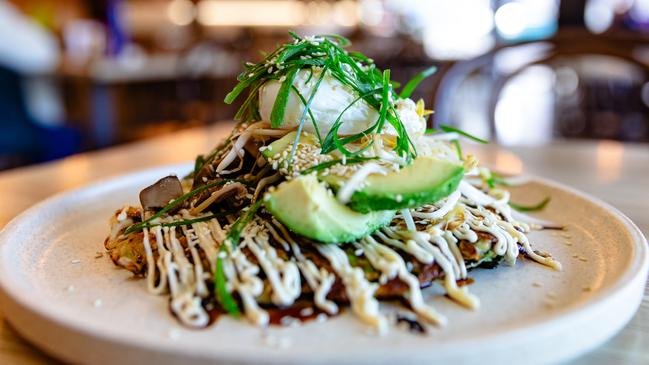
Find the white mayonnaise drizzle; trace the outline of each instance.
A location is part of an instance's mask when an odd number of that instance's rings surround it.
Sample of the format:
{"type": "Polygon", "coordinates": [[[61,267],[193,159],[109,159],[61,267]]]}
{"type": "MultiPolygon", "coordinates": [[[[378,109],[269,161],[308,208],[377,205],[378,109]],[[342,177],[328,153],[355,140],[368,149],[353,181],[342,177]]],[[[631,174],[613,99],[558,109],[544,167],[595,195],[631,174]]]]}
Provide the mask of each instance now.
{"type": "MultiPolygon", "coordinates": [[[[197,289],[196,285],[197,279],[194,274],[194,267],[202,265],[200,259],[192,265],[184,254],[184,250],[177,238],[175,227],[162,227],[164,244],[169,250],[164,257],[169,289],[171,294],[171,309],[183,323],[195,327],[203,327],[207,325],[209,321],[209,317],[201,304],[201,299],[199,295],[195,295],[197,289]]],[[[205,278],[200,278],[201,282],[205,278]]]]}
{"type": "Polygon", "coordinates": [[[249,225],[250,229],[245,230],[243,236],[243,241],[240,245],[247,247],[255,256],[259,264],[265,273],[272,290],[271,298],[274,304],[281,307],[290,305],[301,295],[301,284],[299,270],[296,264],[291,261],[286,261],[277,256],[277,251],[268,243],[268,231],[261,229],[265,227],[253,221],[249,225]]]}
{"type": "Polygon", "coordinates": [[[368,324],[380,334],[385,334],[387,331],[387,318],[379,312],[379,303],[373,295],[378,288],[378,284],[369,282],[365,279],[363,269],[351,266],[344,251],[335,245],[317,245],[318,251],[328,259],[337,275],[340,277],[344,285],[346,293],[350,301],[352,309],[359,317],[363,321],[368,324]]]}
{"type": "Polygon", "coordinates": [[[374,174],[386,175],[387,173],[383,168],[374,163],[371,162],[366,164],[352,175],[340,188],[337,193],[337,200],[343,204],[347,204],[351,199],[353,193],[361,188],[364,181],[369,175],[374,174]]]}
{"type": "Polygon", "coordinates": [[[310,260],[304,257],[301,252],[299,246],[284,227],[278,222],[274,220],[274,224],[282,234],[281,237],[270,223],[266,223],[266,226],[273,237],[279,242],[284,245],[290,245],[292,251],[298,262],[297,264],[308,285],[314,292],[314,302],[317,307],[330,314],[334,314],[338,313],[338,306],[332,301],[325,299],[334,283],[336,278],[334,274],[329,272],[323,268],[319,268],[310,260]]]}
{"type": "Polygon", "coordinates": [[[444,280],[444,286],[449,296],[460,303],[470,308],[477,308],[479,305],[479,300],[468,292],[465,288],[459,288],[456,283],[456,279],[464,278],[462,274],[466,275],[466,269],[460,271],[460,260],[464,264],[463,259],[459,260],[449,250],[443,235],[437,236],[422,232],[400,231],[395,227],[387,227],[382,230],[386,235],[378,235],[386,244],[394,245],[394,242],[406,239],[414,242],[407,245],[395,246],[411,254],[416,257],[422,257],[421,251],[426,252],[425,261],[420,261],[427,264],[437,263],[443,271],[445,275],[444,280]],[[449,256],[445,255],[437,245],[443,245],[449,256]],[[385,236],[392,238],[394,240],[384,240],[385,236]],[[455,275],[458,270],[460,275],[455,275]]]}
{"type": "MultiPolygon", "coordinates": [[[[467,182],[462,181],[459,188],[463,195],[475,203],[477,203],[478,209],[485,218],[492,218],[482,222],[476,222],[476,220],[468,220],[469,224],[473,224],[473,228],[477,230],[490,233],[497,237],[498,240],[496,253],[499,254],[506,252],[505,258],[508,263],[514,263],[518,251],[515,243],[520,243],[527,255],[535,261],[550,267],[556,270],[561,270],[562,266],[559,262],[550,257],[545,257],[538,254],[533,250],[526,236],[514,228],[509,226],[515,221],[512,215],[512,211],[505,199],[497,200],[480,191],[467,182]],[[493,207],[505,218],[503,222],[497,216],[480,205],[493,207]],[[505,227],[504,229],[494,224],[496,220],[501,221],[505,227]],[[511,236],[515,236],[516,240],[511,236]]],[[[527,224],[519,222],[518,225],[527,231],[527,224]]]]}
{"type": "Polygon", "coordinates": [[[456,206],[461,194],[459,190],[456,190],[445,199],[442,205],[438,207],[435,211],[431,212],[419,212],[415,210],[411,211],[412,216],[418,218],[424,218],[433,220],[437,220],[442,218],[452,210],[456,206]]]}
{"type": "Polygon", "coordinates": [[[416,240],[423,246],[428,248],[433,256],[436,262],[445,273],[444,280],[444,286],[449,296],[456,301],[465,306],[472,309],[480,307],[478,298],[469,293],[466,287],[460,288],[457,286],[455,273],[452,265],[450,261],[442,252],[439,248],[433,245],[428,241],[424,241],[417,237],[416,240]]]}
{"type": "MultiPolygon", "coordinates": [[[[147,286],[150,292],[160,295],[168,290],[171,296],[171,310],[187,326],[202,327],[208,323],[209,317],[202,305],[202,299],[211,295],[206,283],[213,275],[217,259],[221,254],[228,290],[237,292],[243,306],[245,317],[258,326],[268,326],[269,314],[258,305],[258,298],[264,293],[264,281],[260,277],[262,270],[270,288],[270,299],[275,306],[290,306],[301,296],[301,277],[314,292],[314,305],[331,315],[339,311],[337,304],[327,298],[338,276],[342,282],[354,313],[380,333],[387,332],[387,319],[380,311],[378,301],[374,296],[379,285],[394,279],[400,280],[409,287],[405,297],[416,314],[427,321],[441,325],[446,323],[446,318],[424,302],[418,279],[410,270],[397,250],[402,250],[426,265],[437,264],[444,274],[442,284],[449,297],[468,308],[478,308],[479,300],[468,292],[467,287],[458,287],[457,280],[467,278],[467,268],[458,244],[461,239],[492,251],[510,264],[514,264],[519,253],[519,246],[533,260],[556,269],[561,270],[560,263],[548,256],[533,250],[526,236],[529,226],[513,219],[508,204],[509,194],[496,192],[497,197],[489,196],[463,180],[457,191],[436,206],[419,211],[404,209],[392,224],[353,244],[358,250],[381,275],[377,283],[367,281],[363,269],[351,265],[345,252],[336,245],[314,245],[315,249],[330,262],[333,272],[318,266],[303,254],[299,244],[282,224],[255,219],[243,230],[241,242],[228,254],[218,253],[227,233],[216,219],[180,227],[181,233],[174,227],[143,228],[143,244],[147,262],[147,286]],[[484,232],[494,237],[493,243],[479,240],[478,232],[484,232]],[[277,250],[292,253],[289,260],[282,259],[277,250]],[[247,250],[255,257],[257,264],[250,261],[243,250],[247,250]],[[157,260],[154,255],[150,237],[155,237],[157,260]],[[424,226],[423,231],[418,231],[413,216],[424,226]],[[179,233],[186,238],[186,247],[181,244],[179,233]],[[271,238],[277,243],[271,246],[271,238]],[[210,263],[206,268],[202,262],[210,263]]],[[[188,210],[181,210],[178,214],[184,219],[196,218],[188,210]]],[[[369,168],[357,177],[360,182],[379,165],[369,168]]],[[[123,223],[130,225],[128,217],[114,224],[124,229],[123,223]]],[[[348,188],[343,197],[350,197],[355,189],[348,188]]],[[[160,223],[166,220],[158,220],[152,223],[160,223]]]]}
{"type": "Polygon", "coordinates": [[[411,231],[416,231],[417,229],[414,221],[409,209],[401,209],[400,211],[401,215],[405,222],[408,230],[411,231]]]}
{"type": "Polygon", "coordinates": [[[387,279],[392,279],[396,277],[408,285],[409,291],[406,297],[413,310],[419,315],[430,322],[441,325],[445,325],[447,321],[445,317],[437,312],[433,307],[425,304],[418,279],[408,271],[402,257],[398,253],[384,245],[380,244],[370,236],[362,240],[363,244],[355,243],[355,246],[363,250],[364,255],[368,258],[373,267],[380,271],[387,279]]]}
{"type": "Polygon", "coordinates": [[[267,312],[260,308],[256,300],[263,292],[264,287],[263,280],[258,277],[260,271],[260,267],[250,262],[243,253],[240,246],[237,246],[231,253],[229,257],[223,258],[224,268],[224,272],[232,289],[238,292],[244,307],[244,313],[247,319],[252,323],[259,326],[267,326],[269,321],[269,316],[267,312]]]}
{"type": "Polygon", "coordinates": [[[154,227],[158,253],[158,259],[155,263],[150,242],[148,227],[143,229],[143,245],[145,250],[147,263],[147,285],[148,291],[154,294],[163,294],[167,289],[167,276],[163,274],[166,271],[164,265],[164,257],[166,254],[166,250],[162,239],[161,226],[154,227]],[[158,285],[156,285],[156,268],[160,272],[158,285]]]}

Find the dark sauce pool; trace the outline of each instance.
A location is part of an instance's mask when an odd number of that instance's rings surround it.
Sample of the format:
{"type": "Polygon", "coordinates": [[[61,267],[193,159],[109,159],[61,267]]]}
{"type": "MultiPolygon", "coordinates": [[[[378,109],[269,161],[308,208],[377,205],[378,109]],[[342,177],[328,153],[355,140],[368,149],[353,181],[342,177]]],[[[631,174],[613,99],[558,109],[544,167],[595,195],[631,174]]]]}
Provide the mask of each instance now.
{"type": "MultiPolygon", "coordinates": [[[[282,308],[264,308],[269,315],[269,325],[282,326],[289,324],[291,321],[296,320],[300,322],[306,322],[317,319],[321,314],[330,317],[339,315],[345,308],[339,308],[339,312],[334,315],[329,314],[314,306],[312,302],[305,301],[303,302],[297,302],[290,307],[282,308]]],[[[215,324],[222,315],[229,315],[221,309],[213,305],[205,305],[206,309],[209,315],[210,319],[208,326],[215,324]]]]}

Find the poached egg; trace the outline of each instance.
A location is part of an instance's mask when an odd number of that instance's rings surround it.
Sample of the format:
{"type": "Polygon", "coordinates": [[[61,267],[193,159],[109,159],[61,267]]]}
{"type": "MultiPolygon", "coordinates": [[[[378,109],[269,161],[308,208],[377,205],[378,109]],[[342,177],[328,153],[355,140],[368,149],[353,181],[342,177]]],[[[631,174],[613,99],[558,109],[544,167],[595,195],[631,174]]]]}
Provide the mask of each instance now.
{"type": "MultiPolygon", "coordinates": [[[[323,78],[311,103],[310,107],[311,113],[315,119],[322,139],[326,136],[339,116],[358,96],[354,91],[327,72],[323,78]]],[[[379,112],[360,99],[345,111],[341,118],[342,123],[338,130],[338,135],[349,135],[359,133],[367,129],[375,123],[379,116],[379,112]]],[[[411,99],[398,99],[395,103],[395,109],[411,138],[422,136],[425,130],[425,120],[417,114],[416,105],[411,99]]],[[[263,121],[270,121],[270,116],[281,85],[278,80],[271,80],[262,85],[259,91],[259,110],[263,121]]],[[[304,111],[304,105],[299,96],[293,90],[289,93],[284,118],[280,126],[282,128],[293,128],[298,126],[304,111]]],[[[300,93],[304,99],[308,100],[320,76],[320,70],[313,70],[313,76],[306,68],[298,72],[293,85],[300,93]]],[[[318,133],[311,118],[308,113],[305,118],[303,130],[313,134],[318,133]]],[[[382,133],[396,135],[396,130],[387,122],[382,133]]]]}

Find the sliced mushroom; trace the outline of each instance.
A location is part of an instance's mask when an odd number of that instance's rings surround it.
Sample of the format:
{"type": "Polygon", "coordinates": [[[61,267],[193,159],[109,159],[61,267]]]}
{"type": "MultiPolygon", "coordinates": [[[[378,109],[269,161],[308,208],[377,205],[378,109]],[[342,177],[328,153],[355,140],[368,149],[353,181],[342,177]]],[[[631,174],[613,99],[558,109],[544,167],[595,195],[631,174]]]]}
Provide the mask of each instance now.
{"type": "Polygon", "coordinates": [[[152,185],[142,190],[139,195],[140,201],[144,209],[147,210],[162,208],[167,205],[170,201],[179,197],[183,194],[182,186],[180,180],[175,176],[168,176],[159,180],[152,185]]]}

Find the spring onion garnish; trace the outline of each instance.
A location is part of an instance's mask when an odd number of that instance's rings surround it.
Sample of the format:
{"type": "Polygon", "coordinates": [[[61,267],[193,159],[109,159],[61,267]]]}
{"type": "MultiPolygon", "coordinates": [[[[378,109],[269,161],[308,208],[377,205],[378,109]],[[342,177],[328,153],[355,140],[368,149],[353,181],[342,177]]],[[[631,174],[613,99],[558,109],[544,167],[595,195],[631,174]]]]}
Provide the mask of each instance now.
{"type": "MultiPolygon", "coordinates": [[[[323,74],[326,72],[351,89],[366,103],[379,112],[380,116],[369,129],[355,135],[342,137],[337,134],[338,127],[322,141],[323,152],[332,147],[346,154],[350,153],[344,146],[365,137],[370,133],[379,133],[387,122],[397,130],[397,142],[394,149],[398,155],[411,159],[415,156],[415,147],[408,137],[406,130],[393,107],[394,100],[400,97],[393,90],[393,83],[389,78],[389,71],[382,72],[377,69],[372,60],[355,52],[349,52],[343,49],[351,43],[344,37],[327,35],[302,38],[291,32],[294,41],[283,45],[269,54],[258,64],[246,64],[245,69],[237,78],[239,82],[225,98],[225,103],[231,103],[247,90],[248,96],[235,117],[245,122],[260,119],[258,101],[258,90],[268,80],[277,80],[282,82],[271,113],[271,123],[273,127],[280,125],[285,114],[286,102],[294,80],[296,73],[303,69],[320,70],[323,74]]],[[[420,81],[418,76],[406,86],[413,89],[420,81]]],[[[305,103],[306,113],[311,113],[305,103]]],[[[305,98],[301,96],[303,103],[305,98]]]]}
{"type": "Polygon", "coordinates": [[[305,175],[314,172],[323,170],[332,166],[344,163],[346,165],[360,163],[378,159],[377,157],[352,157],[344,160],[340,159],[336,159],[328,161],[326,161],[308,168],[301,171],[300,174],[305,175]]]}
{"type": "MultiPolygon", "coordinates": [[[[485,144],[489,143],[488,141],[472,135],[464,131],[451,126],[442,124],[440,126],[440,130],[434,129],[426,129],[425,134],[430,135],[430,134],[434,135],[440,132],[455,133],[480,143],[485,144]]],[[[454,145],[459,159],[462,160],[464,159],[460,141],[456,138],[449,141],[454,145]]]]}
{"type": "Polygon", "coordinates": [[[190,225],[194,223],[202,222],[211,220],[218,217],[222,217],[228,215],[236,213],[234,212],[220,212],[209,215],[201,217],[189,219],[170,222],[158,223],[150,223],[144,224],[142,228],[150,228],[158,226],[165,227],[183,226],[190,225]]]}
{"type": "MultiPolygon", "coordinates": [[[[329,153],[337,148],[337,143],[343,145],[350,141],[359,139],[366,135],[370,134],[374,131],[375,127],[374,125],[369,127],[368,129],[360,133],[344,138],[341,141],[338,136],[338,130],[342,124],[341,119],[344,113],[350,108],[357,102],[362,99],[364,95],[360,95],[349,104],[339,115],[333,124],[330,131],[323,141],[321,146],[321,150],[323,154],[329,153]]],[[[353,155],[353,153],[351,153],[345,149],[343,149],[343,153],[348,156],[353,155]]],[[[373,91],[369,93],[373,93],[373,91]]]]}
{"type": "Polygon", "coordinates": [[[226,279],[223,267],[223,260],[220,255],[224,250],[223,245],[217,258],[214,276],[214,287],[217,301],[225,311],[226,311],[235,318],[239,318],[241,314],[236,301],[227,289],[226,285],[227,279],[226,279]]]}
{"type": "Polygon", "coordinates": [[[310,108],[307,107],[307,101],[298,89],[294,86],[293,85],[292,89],[298,96],[308,112],[310,118],[314,127],[315,132],[319,142],[321,146],[322,144],[322,140],[317,122],[310,108]]]}
{"type": "Polygon", "coordinates": [[[455,128],[451,126],[442,124],[440,127],[444,132],[453,132],[457,133],[474,141],[482,144],[486,144],[490,143],[488,141],[475,136],[468,133],[462,130],[455,128]]]}
{"type": "Polygon", "coordinates": [[[237,318],[241,315],[236,301],[228,291],[226,287],[226,281],[221,254],[232,248],[232,247],[238,243],[241,233],[243,230],[254,216],[256,212],[261,206],[263,200],[259,200],[250,206],[248,210],[235,221],[232,225],[225,240],[225,244],[221,247],[219,255],[217,259],[214,279],[216,296],[219,303],[227,312],[237,318]]]}
{"type": "Polygon", "coordinates": [[[506,186],[510,186],[512,185],[508,182],[501,176],[497,173],[492,171],[490,172],[490,176],[486,181],[486,182],[490,188],[494,188],[497,185],[506,186]]]}
{"type": "Polygon", "coordinates": [[[425,79],[432,75],[437,71],[437,67],[433,66],[419,73],[408,82],[401,91],[399,96],[402,98],[408,98],[421,82],[425,79]]]}
{"type": "MultiPolygon", "coordinates": [[[[271,120],[271,128],[278,128],[282,123],[284,119],[285,112],[286,106],[288,101],[289,93],[299,70],[297,67],[290,69],[286,76],[286,80],[282,83],[280,87],[270,116],[271,120]]],[[[315,89],[313,93],[314,95],[316,90],[315,89]]]]}
{"type": "Polygon", "coordinates": [[[225,243],[221,248],[216,265],[214,282],[215,280],[215,291],[218,302],[227,312],[237,318],[241,315],[236,301],[228,291],[226,287],[226,280],[221,256],[220,255],[230,249],[239,242],[241,233],[252,219],[259,208],[260,208],[264,200],[258,200],[242,215],[232,224],[226,238],[225,243]]]}
{"type": "Polygon", "coordinates": [[[167,205],[159,211],[147,219],[137,224],[133,225],[126,230],[123,234],[129,234],[143,229],[146,225],[150,224],[153,220],[158,218],[170,211],[188,199],[208,189],[218,186],[223,185],[229,182],[237,182],[246,183],[245,181],[238,179],[225,179],[227,180],[216,181],[205,185],[195,189],[173,200],[167,205]]]}
{"type": "MultiPolygon", "coordinates": [[[[300,121],[298,127],[295,139],[293,144],[288,162],[290,164],[295,154],[304,123],[307,114],[310,110],[310,106],[313,100],[326,73],[326,66],[322,69],[321,74],[316,83],[310,96],[305,105],[304,111],[302,113],[300,121]]],[[[286,83],[282,84],[283,87],[286,83]]],[[[292,86],[292,82],[290,85],[292,86]]]]}
{"type": "Polygon", "coordinates": [[[459,160],[464,160],[463,153],[461,146],[461,145],[458,139],[453,139],[451,142],[455,147],[459,160]]]}
{"type": "Polygon", "coordinates": [[[263,199],[260,199],[250,206],[248,210],[239,217],[231,226],[226,238],[226,245],[230,245],[228,246],[231,247],[235,245],[239,242],[241,233],[252,219],[257,211],[261,206],[263,202],[263,199]]]}
{"type": "Polygon", "coordinates": [[[545,198],[540,202],[534,205],[529,206],[521,205],[510,202],[509,203],[510,206],[514,209],[518,211],[525,212],[531,212],[543,210],[551,200],[550,196],[545,198]]]}

